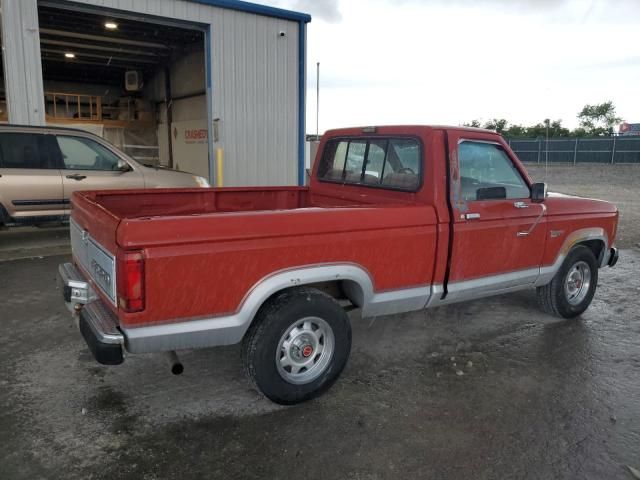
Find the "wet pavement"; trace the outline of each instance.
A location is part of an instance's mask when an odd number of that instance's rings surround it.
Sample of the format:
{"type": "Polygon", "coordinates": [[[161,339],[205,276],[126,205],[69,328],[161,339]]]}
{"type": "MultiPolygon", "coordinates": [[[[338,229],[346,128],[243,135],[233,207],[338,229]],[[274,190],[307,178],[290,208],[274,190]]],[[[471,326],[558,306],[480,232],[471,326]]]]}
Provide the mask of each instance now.
{"type": "Polygon", "coordinates": [[[0,262],[0,283],[3,293],[0,334],[0,479],[175,479],[198,478],[251,479],[393,479],[416,478],[463,479],[634,479],[627,466],[640,466],[640,249],[624,250],[617,268],[601,270],[600,286],[592,307],[578,320],[560,321],[538,311],[532,291],[404,315],[363,320],[353,312],[354,341],[351,359],[339,382],[321,398],[295,407],[276,406],[251,389],[243,376],[237,347],[183,352],[184,375],[172,377],[162,355],[132,356],[119,367],[102,367],[93,361],[54,287],[56,268],[64,256],[0,262]]]}

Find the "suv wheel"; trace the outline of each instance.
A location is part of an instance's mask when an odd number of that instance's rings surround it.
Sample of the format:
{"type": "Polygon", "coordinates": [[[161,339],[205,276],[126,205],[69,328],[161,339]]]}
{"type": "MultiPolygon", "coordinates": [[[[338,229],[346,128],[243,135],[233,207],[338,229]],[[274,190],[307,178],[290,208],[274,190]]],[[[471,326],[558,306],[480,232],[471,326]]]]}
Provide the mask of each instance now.
{"type": "Polygon", "coordinates": [[[278,294],[267,302],[260,310],[245,337],[242,350],[245,370],[252,383],[269,399],[280,404],[296,404],[313,398],[324,392],[336,381],[347,362],[351,346],[351,329],[348,315],[335,299],[316,289],[310,288],[295,288],[278,294]]]}

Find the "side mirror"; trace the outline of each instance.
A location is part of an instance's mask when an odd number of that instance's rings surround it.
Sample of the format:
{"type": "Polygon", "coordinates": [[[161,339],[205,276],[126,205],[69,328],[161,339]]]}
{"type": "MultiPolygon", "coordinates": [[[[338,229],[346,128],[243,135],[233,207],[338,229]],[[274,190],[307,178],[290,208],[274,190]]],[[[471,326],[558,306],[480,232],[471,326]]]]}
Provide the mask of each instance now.
{"type": "Polygon", "coordinates": [[[119,171],[123,173],[125,173],[131,171],[132,171],[132,167],[126,162],[123,160],[118,160],[117,169],[119,171]]]}
{"type": "Polygon", "coordinates": [[[532,202],[537,203],[541,203],[545,201],[547,197],[548,193],[548,188],[546,183],[534,183],[531,188],[531,198],[532,202]]]}

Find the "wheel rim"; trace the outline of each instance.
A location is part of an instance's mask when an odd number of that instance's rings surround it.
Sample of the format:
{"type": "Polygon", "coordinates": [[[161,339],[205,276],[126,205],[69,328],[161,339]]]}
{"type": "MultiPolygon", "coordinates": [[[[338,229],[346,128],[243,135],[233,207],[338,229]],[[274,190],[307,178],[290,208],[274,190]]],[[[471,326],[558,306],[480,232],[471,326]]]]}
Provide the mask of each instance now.
{"type": "Polygon", "coordinates": [[[565,296],[570,305],[575,305],[573,306],[580,304],[586,297],[589,291],[591,283],[591,270],[588,264],[583,261],[579,261],[571,267],[566,277],[565,284],[565,296]]]}
{"type": "Polygon", "coordinates": [[[325,320],[317,317],[306,317],[295,322],[288,328],[281,338],[277,348],[275,361],[279,373],[283,379],[290,383],[299,385],[310,383],[319,377],[327,368],[333,356],[335,341],[333,330],[325,320]]]}

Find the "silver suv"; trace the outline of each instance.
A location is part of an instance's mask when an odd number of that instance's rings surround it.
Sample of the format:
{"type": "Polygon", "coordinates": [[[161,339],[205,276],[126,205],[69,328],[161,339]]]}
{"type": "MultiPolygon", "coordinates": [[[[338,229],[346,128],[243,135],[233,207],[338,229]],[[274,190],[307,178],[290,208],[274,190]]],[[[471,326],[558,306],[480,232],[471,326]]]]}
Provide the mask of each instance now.
{"type": "Polygon", "coordinates": [[[70,213],[70,199],[73,191],[84,190],[195,187],[209,187],[207,180],[199,176],[158,167],[140,164],[101,138],[89,133],[74,129],[43,127],[28,127],[5,125],[0,127],[0,225],[38,224],[54,221],[66,221],[70,213]]]}

